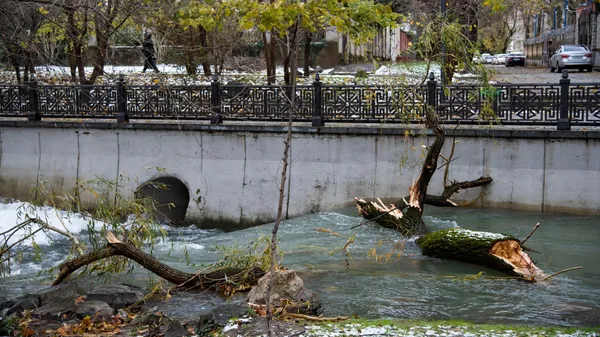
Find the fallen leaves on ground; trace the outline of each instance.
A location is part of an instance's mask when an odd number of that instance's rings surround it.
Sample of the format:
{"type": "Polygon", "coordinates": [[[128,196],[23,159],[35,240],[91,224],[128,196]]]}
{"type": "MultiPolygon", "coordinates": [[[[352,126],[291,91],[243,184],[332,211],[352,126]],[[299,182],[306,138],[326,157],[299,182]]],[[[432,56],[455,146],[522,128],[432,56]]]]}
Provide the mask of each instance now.
{"type": "Polygon", "coordinates": [[[94,335],[100,333],[108,336],[117,334],[121,332],[121,327],[125,326],[123,319],[119,315],[115,316],[111,322],[93,322],[90,316],[86,316],[79,324],[73,324],[71,325],[65,324],[54,332],[60,336],[83,335],[94,335]]]}

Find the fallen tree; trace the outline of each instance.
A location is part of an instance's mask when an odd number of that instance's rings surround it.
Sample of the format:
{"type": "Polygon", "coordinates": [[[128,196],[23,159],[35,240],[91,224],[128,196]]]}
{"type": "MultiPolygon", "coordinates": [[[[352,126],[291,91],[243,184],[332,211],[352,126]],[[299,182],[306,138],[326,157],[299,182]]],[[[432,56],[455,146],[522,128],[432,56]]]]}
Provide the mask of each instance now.
{"type": "Polygon", "coordinates": [[[206,290],[211,289],[223,292],[230,285],[236,284],[255,285],[260,278],[264,275],[264,271],[257,267],[251,268],[224,268],[208,272],[194,274],[181,271],[171,267],[161,262],[151,255],[129,243],[125,243],[119,240],[111,232],[107,232],[107,238],[108,242],[106,247],[77,257],[64,263],[59,266],[59,274],[52,285],[58,285],[68,278],[75,271],[96,261],[114,256],[122,256],[131,259],[156,275],[185,289],[206,290]]]}
{"type": "Polygon", "coordinates": [[[355,198],[357,209],[361,216],[384,227],[395,229],[405,236],[418,236],[416,243],[422,250],[423,255],[439,258],[452,259],[487,266],[523,280],[534,282],[548,278],[534,263],[526,251],[530,250],[523,246],[523,242],[513,237],[502,234],[473,231],[459,228],[446,229],[430,233],[422,218],[425,204],[456,207],[456,203],[451,200],[452,195],[463,189],[484,186],[492,182],[492,177],[481,177],[473,181],[455,182],[449,183],[448,173],[456,142],[453,141],[451,152],[448,158],[442,156],[441,151],[445,141],[445,134],[438,121],[437,115],[431,106],[426,112],[426,127],[434,132],[435,138],[433,143],[429,148],[419,174],[409,190],[409,196],[403,198],[394,204],[387,206],[380,200],[369,202],[359,198],[355,198]],[[444,190],[441,196],[435,196],[427,194],[427,189],[433,175],[438,168],[438,160],[441,156],[445,160],[444,185],[444,190]]]}

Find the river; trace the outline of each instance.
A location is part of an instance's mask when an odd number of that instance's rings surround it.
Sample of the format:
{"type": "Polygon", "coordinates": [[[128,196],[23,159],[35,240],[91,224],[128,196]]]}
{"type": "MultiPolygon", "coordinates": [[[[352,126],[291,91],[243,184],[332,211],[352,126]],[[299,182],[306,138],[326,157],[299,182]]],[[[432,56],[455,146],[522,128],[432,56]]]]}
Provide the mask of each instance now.
{"type": "MultiPolygon", "coordinates": [[[[401,237],[396,232],[369,224],[361,226],[354,243],[349,248],[352,259],[340,253],[330,255],[331,251],[342,247],[361,221],[353,208],[303,216],[282,222],[280,233],[280,247],[284,253],[282,264],[288,268],[296,269],[308,288],[320,294],[323,301],[325,315],[355,315],[367,318],[455,319],[481,323],[504,323],[573,326],[600,324],[600,217],[473,208],[447,209],[427,207],[425,220],[431,230],[458,226],[469,229],[505,233],[524,238],[538,221],[542,225],[528,242],[528,246],[540,252],[531,254],[537,265],[549,274],[570,267],[582,265],[583,269],[561,274],[546,282],[533,284],[513,279],[487,278],[504,276],[480,266],[425,257],[421,255],[413,240],[401,237]],[[389,259],[376,261],[367,255],[373,248],[380,256],[392,251],[389,259]],[[316,229],[326,229],[343,235],[336,236],[316,229]],[[484,277],[468,279],[480,272],[485,272],[484,277]]],[[[169,237],[155,248],[155,256],[177,268],[193,271],[220,258],[215,246],[246,245],[262,235],[270,235],[272,223],[248,229],[232,232],[191,228],[169,229],[169,237]],[[186,253],[191,264],[186,262],[186,253]]],[[[60,237],[53,240],[41,240],[44,256],[42,263],[28,260],[0,282],[0,296],[9,298],[27,292],[32,292],[47,286],[52,278],[39,272],[62,261],[68,255],[68,242],[60,237]]],[[[0,203],[0,229],[4,230],[16,221],[18,203],[0,203]]],[[[122,278],[130,282],[147,283],[148,273],[140,269],[122,278]]],[[[80,217],[70,217],[71,227],[75,232],[85,230],[85,221],[80,217]]]]}

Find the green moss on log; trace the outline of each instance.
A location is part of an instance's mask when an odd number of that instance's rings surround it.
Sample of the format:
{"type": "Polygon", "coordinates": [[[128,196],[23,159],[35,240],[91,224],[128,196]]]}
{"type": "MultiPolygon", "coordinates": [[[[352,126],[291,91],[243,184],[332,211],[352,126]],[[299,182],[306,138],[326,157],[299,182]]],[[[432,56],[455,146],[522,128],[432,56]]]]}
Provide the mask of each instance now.
{"type": "Polygon", "coordinates": [[[426,234],[416,240],[416,244],[421,248],[423,254],[432,257],[456,260],[486,266],[514,276],[522,276],[514,271],[515,267],[489,252],[496,242],[502,241],[513,240],[520,244],[520,241],[509,235],[468,230],[459,228],[451,228],[426,234]]]}

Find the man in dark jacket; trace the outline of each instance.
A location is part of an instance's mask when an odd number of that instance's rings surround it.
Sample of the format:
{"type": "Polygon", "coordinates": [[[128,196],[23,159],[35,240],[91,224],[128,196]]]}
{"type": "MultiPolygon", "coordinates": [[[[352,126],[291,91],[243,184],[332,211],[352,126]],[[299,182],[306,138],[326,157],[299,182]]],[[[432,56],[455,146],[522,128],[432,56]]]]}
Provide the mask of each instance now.
{"type": "Polygon", "coordinates": [[[143,71],[141,71],[145,73],[146,69],[150,68],[154,69],[154,71],[158,73],[159,71],[156,65],[156,61],[154,44],[152,38],[152,33],[148,30],[144,35],[144,39],[142,47],[144,48],[142,50],[145,60],[143,71]]]}

